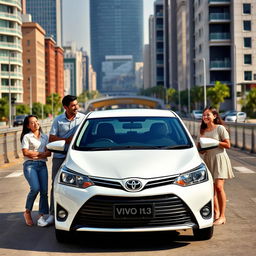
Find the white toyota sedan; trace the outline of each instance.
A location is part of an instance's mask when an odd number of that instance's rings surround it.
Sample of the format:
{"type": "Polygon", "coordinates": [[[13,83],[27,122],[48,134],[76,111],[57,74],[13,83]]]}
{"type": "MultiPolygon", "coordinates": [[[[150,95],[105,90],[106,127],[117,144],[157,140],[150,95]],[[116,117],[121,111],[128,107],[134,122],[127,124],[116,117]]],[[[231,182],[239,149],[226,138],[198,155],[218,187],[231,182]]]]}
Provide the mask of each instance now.
{"type": "MultiPolygon", "coordinates": [[[[70,233],[79,231],[96,232],[143,232],[180,230],[193,229],[194,239],[201,240],[210,239],[213,234],[213,181],[208,169],[199,155],[197,148],[191,136],[181,120],[174,112],[167,110],[145,109],[124,109],[120,110],[111,110],[97,111],[89,113],[79,127],[69,147],[66,158],[55,179],[54,188],[55,220],[56,237],[59,242],[68,241],[70,233]]],[[[64,151],[65,141],[56,141],[48,144],[48,148],[53,151],[64,151]]]]}

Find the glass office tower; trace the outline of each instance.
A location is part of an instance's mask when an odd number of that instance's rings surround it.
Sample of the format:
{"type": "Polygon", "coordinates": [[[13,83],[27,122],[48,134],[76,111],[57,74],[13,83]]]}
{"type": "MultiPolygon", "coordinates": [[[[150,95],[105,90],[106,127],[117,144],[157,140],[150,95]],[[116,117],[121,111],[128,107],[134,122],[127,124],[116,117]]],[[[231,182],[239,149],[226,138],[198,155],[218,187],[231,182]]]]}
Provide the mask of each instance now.
{"type": "Polygon", "coordinates": [[[26,0],[26,11],[27,13],[32,15],[32,21],[40,24],[46,32],[46,37],[52,37],[56,41],[58,46],[62,46],[62,0],[26,0]]]}
{"type": "Polygon", "coordinates": [[[143,62],[143,0],[128,0],[130,1],[122,0],[90,0],[90,24],[91,46],[91,60],[94,71],[97,73],[97,89],[102,92],[104,89],[102,85],[102,81],[103,77],[102,72],[102,65],[106,60],[107,56],[117,57],[118,56],[132,56],[134,62],[143,62]]]}

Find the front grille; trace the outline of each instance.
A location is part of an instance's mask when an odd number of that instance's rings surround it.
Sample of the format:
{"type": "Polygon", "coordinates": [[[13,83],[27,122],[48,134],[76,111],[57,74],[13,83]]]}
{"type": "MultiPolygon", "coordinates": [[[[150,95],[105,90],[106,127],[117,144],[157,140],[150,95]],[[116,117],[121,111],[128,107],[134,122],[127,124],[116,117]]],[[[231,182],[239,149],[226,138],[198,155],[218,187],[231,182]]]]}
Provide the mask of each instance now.
{"type": "Polygon", "coordinates": [[[91,179],[95,185],[105,187],[119,189],[124,189],[121,184],[117,181],[107,179],[92,177],[90,177],[90,181],[91,179]]]}
{"type": "Polygon", "coordinates": [[[178,197],[172,194],[166,195],[134,198],[126,197],[96,196],[88,200],[81,208],[77,214],[72,224],[71,228],[76,229],[80,227],[109,228],[127,228],[150,227],[156,227],[178,225],[189,223],[195,223],[195,219],[192,213],[186,204],[178,197]],[[150,219],[115,219],[113,216],[113,209],[115,204],[154,204],[155,213],[154,217],[150,219]]]}
{"type": "MultiPolygon", "coordinates": [[[[95,185],[105,187],[116,189],[120,189],[125,190],[120,180],[109,179],[103,178],[94,177],[90,177],[90,181],[91,179],[95,185]]],[[[152,188],[160,186],[168,185],[173,184],[178,175],[174,175],[176,176],[171,176],[158,178],[150,179],[150,180],[146,182],[145,186],[142,188],[145,189],[152,188]]],[[[142,178],[141,180],[143,180],[142,178]]]]}
{"type": "Polygon", "coordinates": [[[152,180],[146,183],[146,186],[145,184],[144,189],[149,188],[151,188],[161,186],[173,184],[175,180],[178,176],[171,176],[173,177],[169,177],[153,180],[152,180]]]}

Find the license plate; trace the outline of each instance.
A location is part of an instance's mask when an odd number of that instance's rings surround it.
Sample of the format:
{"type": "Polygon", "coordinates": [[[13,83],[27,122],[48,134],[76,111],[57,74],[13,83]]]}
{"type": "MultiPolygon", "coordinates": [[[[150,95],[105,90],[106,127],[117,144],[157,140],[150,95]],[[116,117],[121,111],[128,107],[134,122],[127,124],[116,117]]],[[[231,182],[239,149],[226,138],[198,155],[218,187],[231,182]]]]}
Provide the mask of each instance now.
{"type": "Polygon", "coordinates": [[[142,204],[138,205],[130,204],[132,205],[126,204],[117,204],[119,205],[114,205],[114,218],[117,219],[138,219],[153,218],[154,216],[154,209],[153,204],[142,204]]]}

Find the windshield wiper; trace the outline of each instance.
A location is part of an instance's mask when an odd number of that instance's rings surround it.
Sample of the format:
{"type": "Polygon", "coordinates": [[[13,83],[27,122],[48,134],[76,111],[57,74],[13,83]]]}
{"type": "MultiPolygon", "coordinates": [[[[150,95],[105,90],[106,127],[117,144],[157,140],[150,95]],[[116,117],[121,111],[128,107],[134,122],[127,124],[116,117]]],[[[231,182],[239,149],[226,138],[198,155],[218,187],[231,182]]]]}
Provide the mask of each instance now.
{"type": "Polygon", "coordinates": [[[156,146],[151,146],[135,145],[126,145],[124,146],[119,146],[115,148],[118,149],[157,149],[160,147],[156,146]]]}
{"type": "Polygon", "coordinates": [[[112,150],[116,148],[110,147],[79,147],[75,149],[78,149],[76,150],[85,151],[93,151],[108,150],[112,150]]]}
{"type": "Polygon", "coordinates": [[[190,148],[193,146],[189,144],[180,144],[180,145],[166,146],[160,147],[163,149],[183,149],[190,148]]]}

